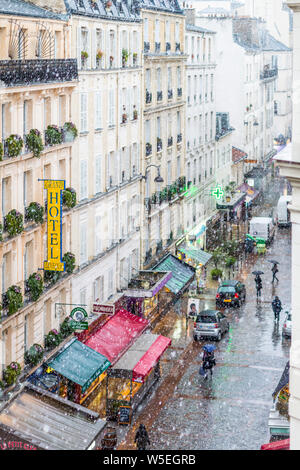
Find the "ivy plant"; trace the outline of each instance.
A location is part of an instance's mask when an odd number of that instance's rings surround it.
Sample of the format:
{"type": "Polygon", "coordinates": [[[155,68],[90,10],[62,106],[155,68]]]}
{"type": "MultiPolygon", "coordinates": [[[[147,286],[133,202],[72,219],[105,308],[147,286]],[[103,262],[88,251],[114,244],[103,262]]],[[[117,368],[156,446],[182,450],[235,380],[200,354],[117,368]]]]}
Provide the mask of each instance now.
{"type": "Polygon", "coordinates": [[[36,301],[40,297],[43,292],[44,288],[43,280],[41,274],[37,273],[32,273],[26,281],[25,289],[28,294],[31,301],[36,301]]]}
{"type": "Polygon", "coordinates": [[[21,154],[21,153],[23,146],[23,139],[19,136],[15,134],[11,134],[6,140],[7,150],[8,156],[11,157],[15,157],[21,154]]]}
{"type": "Polygon", "coordinates": [[[62,201],[63,205],[69,208],[71,208],[75,207],[77,201],[76,196],[76,191],[72,188],[67,188],[63,191],[62,196],[62,201]]]}
{"type": "Polygon", "coordinates": [[[2,295],[2,305],[3,309],[7,309],[8,311],[8,315],[11,315],[17,312],[23,305],[23,299],[20,287],[19,287],[15,285],[9,287],[7,291],[3,294],[2,295]]]}
{"type": "Polygon", "coordinates": [[[62,258],[62,261],[65,262],[65,268],[67,273],[71,273],[74,271],[75,267],[75,256],[73,253],[69,252],[66,252],[62,258]]]}
{"type": "Polygon", "coordinates": [[[40,131],[37,129],[31,129],[28,135],[26,135],[25,139],[27,148],[32,152],[34,157],[39,158],[44,147],[40,131]]]}
{"type": "Polygon", "coordinates": [[[40,345],[35,343],[25,352],[24,357],[25,364],[28,364],[32,366],[35,366],[41,362],[43,357],[44,351],[43,347],[40,345]]]}
{"type": "Polygon", "coordinates": [[[19,234],[24,230],[23,221],[23,215],[19,212],[17,210],[13,209],[4,217],[4,231],[8,232],[9,237],[13,237],[19,234]]]}
{"type": "Polygon", "coordinates": [[[44,220],[43,218],[44,212],[44,208],[39,203],[35,202],[31,202],[27,208],[26,206],[25,213],[25,220],[28,221],[33,221],[37,224],[42,224],[44,220]]]}
{"type": "Polygon", "coordinates": [[[19,363],[17,362],[11,362],[9,366],[4,370],[3,375],[4,380],[8,386],[13,385],[16,381],[21,372],[21,367],[19,363]]]}

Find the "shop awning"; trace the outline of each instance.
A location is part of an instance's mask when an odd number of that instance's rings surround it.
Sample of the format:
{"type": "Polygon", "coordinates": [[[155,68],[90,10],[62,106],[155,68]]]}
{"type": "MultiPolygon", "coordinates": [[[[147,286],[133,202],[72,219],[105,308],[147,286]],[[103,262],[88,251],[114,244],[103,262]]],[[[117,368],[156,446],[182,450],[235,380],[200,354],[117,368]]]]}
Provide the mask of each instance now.
{"type": "Polygon", "coordinates": [[[285,368],[279,382],[272,395],[274,400],[278,394],[282,389],[284,387],[289,383],[289,369],[290,367],[289,360],[286,364],[285,368]]]}
{"type": "Polygon", "coordinates": [[[166,349],[171,345],[171,339],[163,336],[150,333],[145,333],[139,337],[114,366],[113,369],[126,370],[131,370],[133,381],[142,382],[147,375],[157,362],[166,349]]]}
{"type": "Polygon", "coordinates": [[[243,183],[240,187],[239,185],[238,191],[245,193],[246,193],[246,197],[245,201],[248,203],[255,200],[258,196],[261,193],[257,190],[256,190],[247,184],[248,183],[243,183]]]}
{"type": "Polygon", "coordinates": [[[187,257],[185,258],[190,258],[198,264],[205,266],[211,258],[212,256],[211,254],[204,251],[185,244],[183,244],[176,249],[187,257]]]}
{"type": "Polygon", "coordinates": [[[290,439],[285,439],[281,440],[266,444],[264,444],[261,446],[261,450],[290,450],[290,439]]]}
{"type": "Polygon", "coordinates": [[[191,281],[194,275],[195,270],[191,267],[186,264],[173,255],[169,254],[162,261],[152,268],[153,271],[172,271],[172,278],[167,282],[166,286],[169,290],[175,294],[179,293],[189,281],[191,281]]]}
{"type": "Polygon", "coordinates": [[[103,355],[95,351],[86,345],[75,339],[71,343],[67,343],[64,349],[52,360],[48,363],[49,367],[53,369],[61,375],[82,387],[82,392],[84,392],[98,376],[102,374],[110,365],[110,361],[103,355]]]}
{"type": "Polygon", "coordinates": [[[120,356],[124,353],[136,338],[140,336],[143,331],[149,326],[149,321],[139,317],[123,309],[122,309],[116,314],[89,338],[85,341],[85,345],[103,355],[107,357],[112,364],[116,362],[120,356]]]}

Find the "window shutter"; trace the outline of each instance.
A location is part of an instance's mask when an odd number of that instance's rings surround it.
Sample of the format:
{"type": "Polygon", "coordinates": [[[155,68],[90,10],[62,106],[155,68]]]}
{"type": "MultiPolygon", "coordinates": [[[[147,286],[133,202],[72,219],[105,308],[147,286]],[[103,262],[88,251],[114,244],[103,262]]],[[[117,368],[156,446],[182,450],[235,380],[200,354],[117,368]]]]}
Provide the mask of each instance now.
{"type": "Polygon", "coordinates": [[[95,164],[95,194],[100,193],[102,188],[101,187],[101,155],[96,155],[95,164]]]}
{"type": "Polygon", "coordinates": [[[101,129],[102,122],[101,121],[101,92],[97,92],[96,94],[95,113],[95,129],[101,129]]]}
{"type": "Polygon", "coordinates": [[[77,30],[77,57],[79,69],[81,69],[81,27],[78,27],[77,30]]]}
{"type": "Polygon", "coordinates": [[[99,215],[95,217],[95,253],[96,255],[100,253],[101,251],[101,215],[100,217],[99,215]]]}
{"type": "Polygon", "coordinates": [[[86,222],[82,222],[80,226],[80,264],[82,264],[86,262],[87,260],[87,229],[86,222]]]}
{"type": "Polygon", "coordinates": [[[86,160],[82,160],[80,163],[80,169],[81,173],[80,182],[81,186],[80,187],[80,196],[81,200],[87,198],[87,192],[88,194],[87,187],[87,162],[86,160]]]}

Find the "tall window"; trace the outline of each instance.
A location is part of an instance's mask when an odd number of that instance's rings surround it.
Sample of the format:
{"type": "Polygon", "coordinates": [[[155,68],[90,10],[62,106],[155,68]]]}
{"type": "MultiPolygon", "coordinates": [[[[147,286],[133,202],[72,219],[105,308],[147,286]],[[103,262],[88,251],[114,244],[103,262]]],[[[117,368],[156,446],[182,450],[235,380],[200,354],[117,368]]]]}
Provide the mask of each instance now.
{"type": "Polygon", "coordinates": [[[95,95],[95,129],[101,129],[102,124],[101,113],[102,110],[101,105],[101,92],[98,91],[95,95]]]}
{"type": "Polygon", "coordinates": [[[87,198],[88,197],[87,174],[87,160],[81,160],[80,165],[80,199],[82,200],[87,198]]]}
{"type": "Polygon", "coordinates": [[[80,265],[81,265],[87,262],[87,222],[84,220],[83,219],[80,223],[80,265]]]}
{"type": "Polygon", "coordinates": [[[108,296],[110,297],[114,292],[114,271],[111,267],[108,273],[108,296]]]}
{"type": "Polygon", "coordinates": [[[100,254],[102,249],[101,238],[102,231],[101,220],[101,215],[97,214],[96,213],[95,222],[95,255],[96,255],[100,254]]]}
{"type": "Polygon", "coordinates": [[[104,295],[104,278],[103,276],[99,276],[99,277],[95,279],[94,284],[94,291],[93,293],[94,301],[100,300],[98,301],[103,301],[104,295]]]}
{"type": "Polygon", "coordinates": [[[168,90],[172,90],[172,68],[170,67],[168,67],[168,90]]]}
{"type": "Polygon", "coordinates": [[[11,209],[11,194],[12,196],[11,189],[11,177],[6,177],[8,178],[2,178],[2,219],[11,209]]]}
{"type": "Polygon", "coordinates": [[[88,97],[87,93],[82,93],[81,96],[81,106],[80,110],[81,124],[81,131],[84,132],[88,130],[88,112],[87,105],[88,107],[87,101],[88,97]]]}
{"type": "Polygon", "coordinates": [[[95,160],[95,194],[100,193],[102,188],[101,185],[102,185],[101,176],[101,155],[96,155],[95,160]]]}
{"type": "Polygon", "coordinates": [[[110,89],[109,92],[109,124],[110,126],[114,126],[115,124],[115,94],[114,89],[110,89]]]}

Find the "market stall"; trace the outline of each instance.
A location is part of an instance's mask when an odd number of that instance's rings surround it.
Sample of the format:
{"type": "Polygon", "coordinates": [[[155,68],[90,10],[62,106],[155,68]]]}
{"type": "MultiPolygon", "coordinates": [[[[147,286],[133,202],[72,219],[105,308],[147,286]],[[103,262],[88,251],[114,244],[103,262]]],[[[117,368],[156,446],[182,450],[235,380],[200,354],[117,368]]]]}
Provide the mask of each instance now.
{"type": "Polygon", "coordinates": [[[136,341],[108,372],[107,381],[107,415],[113,419],[118,419],[124,422],[124,416],[131,418],[132,414],[149,390],[160,377],[160,368],[159,361],[162,355],[171,344],[171,340],[166,337],[149,333],[145,333],[136,340],[136,341]]]}
{"type": "Polygon", "coordinates": [[[166,284],[172,277],[172,273],[168,271],[167,272],[161,271],[143,271],[139,271],[138,276],[129,283],[128,288],[124,291],[127,301],[127,310],[141,317],[146,318],[150,321],[159,311],[163,306],[160,294],[166,284]]]}

